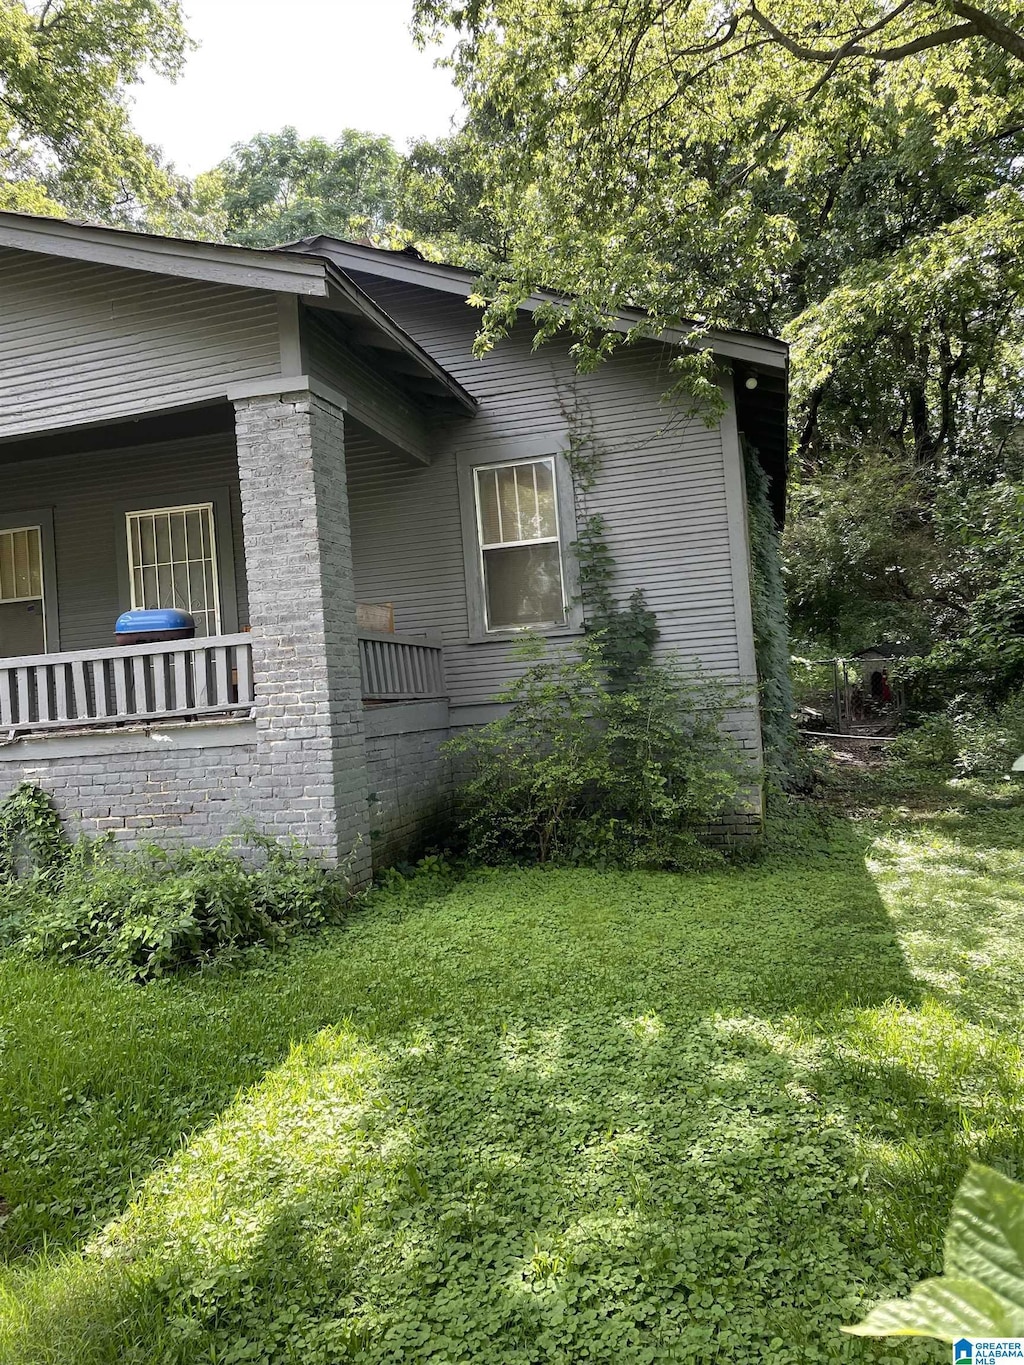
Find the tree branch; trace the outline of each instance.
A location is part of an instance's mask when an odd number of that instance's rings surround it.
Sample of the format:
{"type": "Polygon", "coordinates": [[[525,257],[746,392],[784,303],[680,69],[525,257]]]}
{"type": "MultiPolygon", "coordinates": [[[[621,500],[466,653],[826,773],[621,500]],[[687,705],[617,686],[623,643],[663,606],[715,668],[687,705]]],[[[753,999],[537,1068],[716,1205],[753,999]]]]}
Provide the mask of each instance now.
{"type": "MultiPolygon", "coordinates": [[[[890,23],[909,7],[908,0],[904,0],[895,9],[864,31],[836,49],[822,49],[810,47],[789,35],[777,26],[752,3],[748,12],[753,21],[790,53],[804,60],[833,66],[847,57],[861,56],[878,61],[896,61],[934,47],[949,44],[968,37],[982,35],[981,27],[974,19],[928,33],[893,47],[873,49],[863,45],[863,37],[878,31],[890,23]]],[[[1021,46],[1021,55],[1024,60],[1024,40],[1019,39],[1021,46]]],[[[954,9],[959,12],[958,4],[953,4],[954,9]]]]}
{"type": "Polygon", "coordinates": [[[1024,61],[1024,36],[1008,24],[991,13],[980,9],[966,0],[950,0],[950,7],[952,11],[973,24],[979,34],[1019,60],[1024,61]]]}

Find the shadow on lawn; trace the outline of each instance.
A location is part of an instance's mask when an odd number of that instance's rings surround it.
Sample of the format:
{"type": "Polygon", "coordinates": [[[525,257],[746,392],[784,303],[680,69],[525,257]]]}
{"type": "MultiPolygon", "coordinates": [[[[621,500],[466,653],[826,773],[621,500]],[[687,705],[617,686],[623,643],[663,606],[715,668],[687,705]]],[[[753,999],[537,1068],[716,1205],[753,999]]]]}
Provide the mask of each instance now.
{"type": "Polygon", "coordinates": [[[655,1014],[630,1018],[604,1014],[549,1020],[543,1029],[433,1024],[398,1046],[370,1050],[356,1032],[325,1031],[199,1138],[85,1260],[55,1275],[4,1354],[4,1360],[113,1361],[257,1359],[318,1365],[345,1359],[401,1362],[426,1358],[428,1345],[445,1360],[715,1360],[738,1362],[877,1359],[882,1348],[840,1337],[838,1326],[859,1316],[864,1298],[907,1287],[865,1219],[851,1132],[805,1086],[768,1025],[720,1018],[668,1028],[655,1014]]]}
{"type": "MultiPolygon", "coordinates": [[[[866,1210],[855,1116],[830,1098],[832,1054],[819,1055],[822,1023],[838,1011],[914,1005],[918,995],[852,829],[794,869],[773,863],[702,877],[526,871],[472,877],[436,901],[410,907],[373,930],[372,916],[300,964],[308,1020],[349,1019],[317,1034],[145,1183],[140,1201],[81,1256],[22,1277],[4,1361],[267,1360],[399,1362],[426,1358],[428,1342],[445,1360],[707,1360],[792,1363],[817,1358],[876,1360],[884,1348],[838,1336],[838,1325],[859,1317],[865,1299],[906,1289],[907,1271],[879,1241],[866,1210]]],[[[888,1347],[888,1359],[931,1358],[927,1347],[888,1347]]],[[[252,1009],[254,995],[241,977],[235,1009],[252,1009]]]]}

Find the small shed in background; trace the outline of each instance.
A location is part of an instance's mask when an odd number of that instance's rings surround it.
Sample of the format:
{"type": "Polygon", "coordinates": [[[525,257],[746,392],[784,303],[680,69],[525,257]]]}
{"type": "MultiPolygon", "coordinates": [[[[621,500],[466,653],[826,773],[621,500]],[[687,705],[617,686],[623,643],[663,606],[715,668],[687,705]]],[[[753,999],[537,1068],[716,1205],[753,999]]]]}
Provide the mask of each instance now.
{"type": "Polygon", "coordinates": [[[910,656],[910,651],[900,645],[885,641],[851,655],[848,670],[858,678],[852,688],[851,707],[858,710],[856,692],[860,692],[860,709],[863,716],[882,714],[893,709],[900,718],[904,715],[906,702],[904,685],[899,673],[898,662],[910,656]]]}
{"type": "Polygon", "coordinates": [[[794,693],[799,704],[798,723],[807,732],[866,737],[893,734],[902,720],[906,706],[906,692],[899,665],[902,660],[911,657],[912,651],[899,644],[884,641],[844,658],[793,660],[794,693]]]}

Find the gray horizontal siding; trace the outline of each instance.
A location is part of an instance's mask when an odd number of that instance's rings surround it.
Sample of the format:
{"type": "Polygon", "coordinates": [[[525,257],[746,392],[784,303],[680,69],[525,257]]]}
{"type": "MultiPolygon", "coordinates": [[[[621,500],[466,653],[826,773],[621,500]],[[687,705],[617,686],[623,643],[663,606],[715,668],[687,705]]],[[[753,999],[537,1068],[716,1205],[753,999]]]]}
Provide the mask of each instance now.
{"type": "Polygon", "coordinates": [[[112,451],[11,463],[3,467],[0,489],[0,515],[47,506],[53,510],[61,650],[100,648],[112,642],[114,621],[130,604],[122,595],[122,542],[119,536],[126,510],[212,501],[227,492],[230,525],[217,527],[220,560],[230,557],[234,568],[238,623],[249,624],[237,465],[233,438],[227,434],[112,451]]]}
{"type": "Polygon", "coordinates": [[[0,248],[0,438],[154,411],[224,392],[226,379],[242,381],[280,372],[277,305],[273,294],[74,261],[0,248]]]}
{"type": "Polygon", "coordinates": [[[641,586],[659,619],[662,648],[726,680],[739,681],[743,667],[729,520],[726,456],[720,429],[683,416],[661,400],[672,381],[669,351],[653,342],[624,350],[593,374],[577,377],[566,347],[552,344],[534,353],[529,322],[480,361],[470,353],[478,315],[455,297],[361,274],[357,281],[481,402],[477,418],[448,426],[431,468],[414,470],[365,440],[350,439],[348,452],[357,590],[360,601],[394,601],[397,630],[433,629],[442,632],[453,707],[487,703],[515,671],[507,643],[470,644],[454,451],[492,452],[506,443],[550,436],[553,450],[563,446],[574,389],[599,434],[600,473],[586,510],[604,516],[622,594],[641,586]]]}

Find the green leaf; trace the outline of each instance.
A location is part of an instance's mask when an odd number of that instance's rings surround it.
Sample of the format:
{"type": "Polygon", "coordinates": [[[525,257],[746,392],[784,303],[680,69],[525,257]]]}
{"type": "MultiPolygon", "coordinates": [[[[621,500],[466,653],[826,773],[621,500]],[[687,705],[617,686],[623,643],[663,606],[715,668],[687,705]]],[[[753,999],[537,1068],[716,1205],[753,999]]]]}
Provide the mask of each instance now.
{"type": "Polygon", "coordinates": [[[842,1330],[853,1335],[875,1337],[892,1335],[932,1337],[951,1342],[963,1336],[1018,1336],[1021,1322],[1012,1305],[974,1279],[953,1279],[944,1276],[927,1280],[915,1288],[908,1299],[888,1301],[875,1308],[862,1323],[842,1330]]]}
{"type": "Polygon", "coordinates": [[[971,1165],[956,1196],[947,1233],[945,1252],[945,1271],[956,1278],[968,1277],[977,1280],[1012,1305],[1017,1329],[1011,1335],[1024,1335],[1024,1187],[996,1171],[980,1165],[971,1165]]]}
{"type": "Polygon", "coordinates": [[[921,1335],[951,1342],[962,1336],[1024,1336],[1024,1186],[987,1167],[971,1164],[955,1198],[946,1237],[944,1276],[925,1281],[914,1289],[909,1299],[888,1301],[875,1308],[861,1324],[842,1330],[860,1336],[921,1335]]]}

